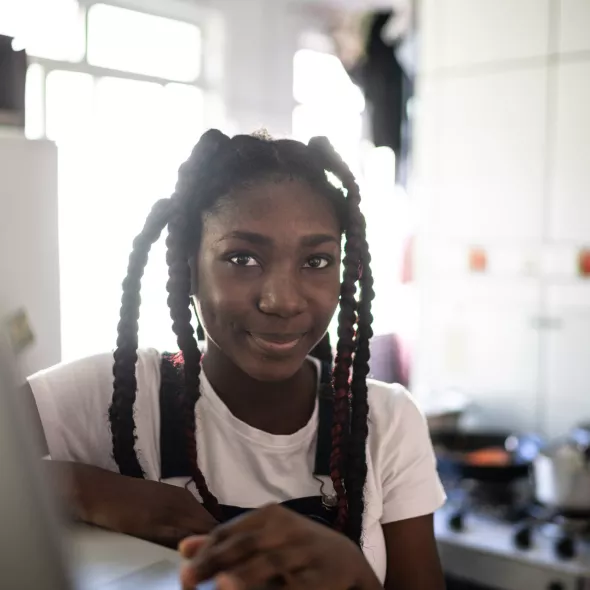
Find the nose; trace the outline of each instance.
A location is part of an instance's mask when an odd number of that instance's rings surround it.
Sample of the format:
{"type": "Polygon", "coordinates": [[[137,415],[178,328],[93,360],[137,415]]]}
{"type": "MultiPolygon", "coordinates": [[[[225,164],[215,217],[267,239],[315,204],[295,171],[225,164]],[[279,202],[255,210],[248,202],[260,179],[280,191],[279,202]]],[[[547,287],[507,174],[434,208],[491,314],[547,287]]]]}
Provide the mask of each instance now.
{"type": "Polygon", "coordinates": [[[292,272],[287,269],[277,269],[266,273],[266,277],[262,284],[262,287],[258,304],[259,309],[264,313],[278,316],[282,318],[291,318],[305,311],[307,307],[307,300],[303,295],[301,282],[292,272]]]}

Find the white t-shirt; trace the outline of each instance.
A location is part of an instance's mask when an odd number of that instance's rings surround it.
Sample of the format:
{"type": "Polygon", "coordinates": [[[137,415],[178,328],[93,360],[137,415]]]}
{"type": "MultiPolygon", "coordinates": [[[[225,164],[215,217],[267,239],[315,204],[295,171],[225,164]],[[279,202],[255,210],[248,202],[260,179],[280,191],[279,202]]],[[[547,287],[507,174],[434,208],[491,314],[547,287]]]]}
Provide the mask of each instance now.
{"type": "MultiPolygon", "coordinates": [[[[299,431],[290,435],[274,435],[255,429],[233,416],[201,372],[201,395],[196,407],[196,427],[199,465],[211,491],[221,504],[249,508],[269,503],[320,495],[320,482],[313,476],[318,422],[318,403],[309,422],[299,431]]],[[[432,513],[444,503],[445,496],[436,471],[435,459],[425,420],[408,392],[401,386],[368,381],[369,419],[363,546],[366,557],[383,583],[386,571],[386,555],[382,525],[432,513]]],[[[102,354],[44,370],[29,379],[38,408],[52,459],[78,462],[118,471],[113,458],[108,413],[112,395],[112,354],[102,354]]],[[[135,407],[136,450],[147,479],[160,480],[160,355],[155,349],[140,350],[136,373],[138,389],[135,407]]],[[[322,479],[325,493],[334,494],[330,477],[322,479]]],[[[174,485],[187,485],[189,477],[163,480],[174,485]]],[[[192,483],[189,488],[199,497],[192,483]]]]}

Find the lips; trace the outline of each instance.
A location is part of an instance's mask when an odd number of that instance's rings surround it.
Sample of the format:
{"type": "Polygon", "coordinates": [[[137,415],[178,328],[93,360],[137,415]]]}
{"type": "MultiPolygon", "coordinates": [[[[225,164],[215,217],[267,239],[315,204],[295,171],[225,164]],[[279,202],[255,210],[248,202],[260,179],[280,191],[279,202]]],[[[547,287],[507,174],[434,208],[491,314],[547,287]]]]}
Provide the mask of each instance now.
{"type": "Polygon", "coordinates": [[[287,334],[283,333],[265,333],[247,332],[252,342],[260,349],[269,354],[285,354],[292,350],[298,345],[305,335],[305,333],[291,333],[287,334]]]}

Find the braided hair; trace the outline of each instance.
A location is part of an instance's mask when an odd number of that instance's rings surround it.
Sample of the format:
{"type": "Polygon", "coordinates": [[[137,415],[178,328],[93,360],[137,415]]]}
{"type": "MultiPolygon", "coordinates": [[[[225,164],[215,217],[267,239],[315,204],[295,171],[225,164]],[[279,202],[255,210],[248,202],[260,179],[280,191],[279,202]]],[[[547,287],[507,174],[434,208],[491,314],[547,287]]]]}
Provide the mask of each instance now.
{"type": "MultiPolygon", "coordinates": [[[[240,135],[230,138],[217,130],[210,130],[203,135],[186,162],[181,167],[173,196],[156,202],[141,232],[134,241],[123,289],[118,335],[113,368],[113,397],[109,412],[114,458],[122,474],[142,478],[144,474],[134,448],[136,438],[133,411],[137,388],[136,371],[141,280],[151,247],[167,227],[168,303],[174,332],[184,360],[184,384],[179,400],[183,418],[182,428],[193,478],[204,505],[215,516],[219,516],[219,504],[210,490],[198,465],[195,426],[195,406],[200,394],[199,383],[201,355],[191,322],[191,260],[201,243],[202,213],[214,207],[218,199],[233,189],[260,181],[292,179],[302,180],[332,202],[345,237],[336,356],[333,365],[333,414],[330,474],[338,499],[335,527],[358,544],[362,543],[363,494],[367,472],[366,451],[368,410],[366,378],[369,370],[369,341],[372,336],[371,300],[374,296],[364,218],[360,209],[360,191],[352,173],[325,138],[313,138],[308,145],[292,140],[278,140],[252,135],[240,135]],[[343,187],[339,189],[328,179],[327,171],[336,176],[343,187]]],[[[331,346],[327,334],[311,353],[332,364],[331,346]]],[[[204,335],[199,327],[199,339],[204,335]]]]}

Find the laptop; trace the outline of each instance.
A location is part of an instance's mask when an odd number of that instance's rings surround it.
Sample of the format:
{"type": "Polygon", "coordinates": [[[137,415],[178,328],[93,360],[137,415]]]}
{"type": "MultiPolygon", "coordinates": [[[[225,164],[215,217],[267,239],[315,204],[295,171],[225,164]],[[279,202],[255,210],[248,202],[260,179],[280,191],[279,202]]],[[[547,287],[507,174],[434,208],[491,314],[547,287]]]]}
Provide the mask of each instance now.
{"type": "Polygon", "coordinates": [[[180,586],[178,571],[180,558],[176,552],[138,539],[87,526],[67,525],[60,520],[58,507],[42,475],[39,455],[31,435],[33,431],[26,409],[19,399],[15,369],[18,365],[11,338],[2,321],[3,316],[0,309],[0,547],[0,588],[15,590],[129,590],[137,588],[144,590],[178,590],[180,586]]]}

